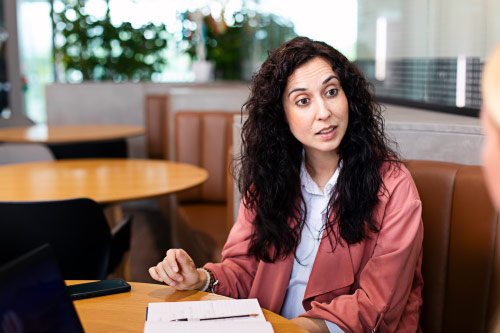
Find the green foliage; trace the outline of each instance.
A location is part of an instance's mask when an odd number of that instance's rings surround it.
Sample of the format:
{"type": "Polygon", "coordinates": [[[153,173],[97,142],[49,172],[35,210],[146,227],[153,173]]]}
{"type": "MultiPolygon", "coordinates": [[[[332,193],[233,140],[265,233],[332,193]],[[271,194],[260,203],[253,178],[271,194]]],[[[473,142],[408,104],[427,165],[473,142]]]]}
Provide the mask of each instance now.
{"type": "Polygon", "coordinates": [[[241,69],[242,48],[243,48],[241,36],[243,27],[237,25],[230,27],[228,27],[224,33],[218,34],[215,29],[216,25],[210,22],[212,20],[210,16],[204,18],[207,29],[207,40],[206,44],[207,54],[207,60],[213,60],[215,64],[216,77],[228,80],[236,80],[240,79],[241,69]]]}
{"type": "Polygon", "coordinates": [[[163,54],[167,44],[167,34],[164,25],[155,25],[150,23],[137,29],[133,28],[129,22],[125,22],[118,26],[114,26],[111,22],[108,7],[105,18],[101,20],[86,14],[84,10],[86,0],[78,0],[74,1],[66,1],[65,8],[62,12],[52,12],[54,32],[57,41],[63,41],[55,46],[54,55],[56,63],[60,62],[64,66],[66,78],[71,81],[70,75],[72,71],[80,72],[83,80],[93,80],[97,81],[106,80],[122,81],[127,80],[151,80],[152,74],[161,72],[165,63],[165,58],[163,54]]]}
{"type": "MultiPolygon", "coordinates": [[[[204,37],[206,50],[206,59],[214,61],[215,65],[215,77],[220,79],[233,80],[249,80],[252,73],[245,73],[245,64],[253,64],[261,62],[267,57],[267,52],[296,36],[293,25],[274,15],[267,15],[256,13],[250,14],[244,10],[233,14],[234,24],[229,26],[222,20],[218,22],[211,15],[203,16],[203,22],[202,33],[204,37]]],[[[199,41],[194,38],[195,30],[187,30],[183,32],[186,39],[191,43],[187,52],[196,59],[196,48],[199,41]]],[[[185,19],[194,22],[190,14],[185,13],[185,19]]]]}

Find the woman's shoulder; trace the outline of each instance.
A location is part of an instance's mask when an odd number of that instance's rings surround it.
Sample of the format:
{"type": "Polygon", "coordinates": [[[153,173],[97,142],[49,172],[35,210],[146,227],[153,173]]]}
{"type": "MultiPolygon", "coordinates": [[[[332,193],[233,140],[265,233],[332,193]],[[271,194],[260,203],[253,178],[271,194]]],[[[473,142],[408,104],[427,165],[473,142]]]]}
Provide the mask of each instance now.
{"type": "Polygon", "coordinates": [[[405,192],[409,199],[413,198],[414,199],[419,200],[419,195],[411,174],[402,161],[387,161],[382,164],[381,169],[381,173],[382,179],[384,186],[384,191],[391,197],[395,193],[405,192]]]}

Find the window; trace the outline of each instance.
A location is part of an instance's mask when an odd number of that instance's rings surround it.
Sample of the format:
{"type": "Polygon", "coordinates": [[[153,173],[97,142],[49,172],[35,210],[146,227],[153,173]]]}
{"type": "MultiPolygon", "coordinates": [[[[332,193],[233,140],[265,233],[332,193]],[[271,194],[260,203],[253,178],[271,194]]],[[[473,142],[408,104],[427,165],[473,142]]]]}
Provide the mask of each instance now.
{"type": "Polygon", "coordinates": [[[358,0],[358,18],[357,63],[375,85],[376,93],[380,100],[417,106],[473,116],[477,115],[481,100],[479,83],[484,59],[500,39],[500,25],[496,16],[500,11],[500,3],[496,1],[481,2],[461,0],[393,1],[371,0],[358,0]]]}

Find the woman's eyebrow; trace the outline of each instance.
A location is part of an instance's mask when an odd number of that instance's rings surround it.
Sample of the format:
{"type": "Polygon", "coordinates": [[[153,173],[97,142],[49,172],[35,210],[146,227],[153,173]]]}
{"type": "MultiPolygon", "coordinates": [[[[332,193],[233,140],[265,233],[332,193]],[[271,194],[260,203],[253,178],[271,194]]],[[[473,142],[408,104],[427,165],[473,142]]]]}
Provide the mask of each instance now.
{"type": "Polygon", "coordinates": [[[287,97],[289,97],[293,92],[300,91],[306,91],[306,89],[304,88],[296,88],[292,89],[288,94],[287,97]]]}
{"type": "MultiPolygon", "coordinates": [[[[322,82],[322,86],[323,85],[329,82],[330,80],[335,79],[339,80],[337,76],[333,75],[331,75],[322,82]]],[[[287,96],[289,97],[293,92],[300,91],[306,91],[306,89],[304,88],[294,88],[289,92],[287,96]]]]}
{"type": "Polygon", "coordinates": [[[332,79],[336,79],[339,80],[337,76],[333,75],[330,76],[322,82],[323,85],[327,83],[332,79]]]}

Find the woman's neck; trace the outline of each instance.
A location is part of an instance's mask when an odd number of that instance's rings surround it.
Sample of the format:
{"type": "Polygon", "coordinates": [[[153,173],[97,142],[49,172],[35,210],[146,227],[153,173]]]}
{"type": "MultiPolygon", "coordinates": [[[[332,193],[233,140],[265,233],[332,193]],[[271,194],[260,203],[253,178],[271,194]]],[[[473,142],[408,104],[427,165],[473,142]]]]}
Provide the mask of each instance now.
{"type": "Polygon", "coordinates": [[[305,157],[305,165],[307,170],[309,174],[316,184],[320,187],[321,191],[324,191],[325,186],[335,172],[338,166],[339,160],[338,154],[333,152],[329,153],[315,153],[311,154],[306,152],[305,157]]]}

